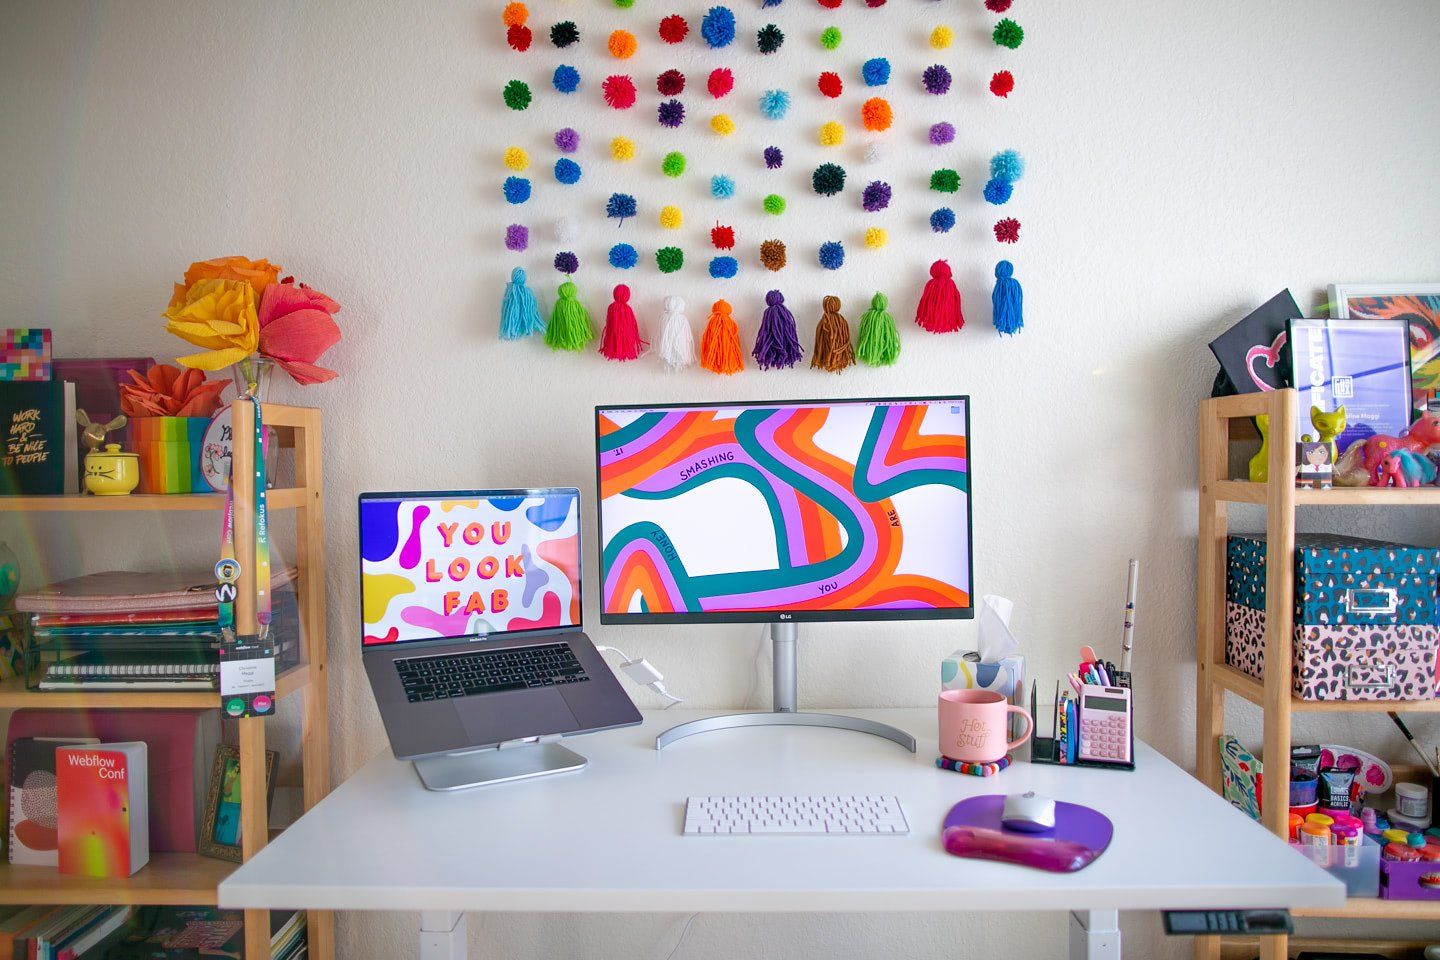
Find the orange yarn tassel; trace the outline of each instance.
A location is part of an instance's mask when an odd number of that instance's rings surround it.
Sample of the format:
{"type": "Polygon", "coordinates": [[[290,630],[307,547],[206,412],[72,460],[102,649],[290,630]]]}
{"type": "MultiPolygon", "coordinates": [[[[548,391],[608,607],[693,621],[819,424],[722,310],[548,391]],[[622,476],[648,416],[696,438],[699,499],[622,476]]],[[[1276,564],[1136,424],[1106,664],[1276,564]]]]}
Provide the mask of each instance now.
{"type": "Polygon", "coordinates": [[[961,296],[952,279],[951,271],[946,260],[936,260],[930,268],[931,278],[926,284],[917,308],[916,323],[931,333],[946,333],[960,330],[964,323],[961,296]]]}
{"type": "Polygon", "coordinates": [[[744,366],[737,323],[732,316],[732,307],[726,300],[721,299],[714,302],[701,342],[701,366],[718,374],[730,375],[742,370],[744,366]]]}
{"type": "Polygon", "coordinates": [[[812,355],[811,369],[821,369],[832,372],[838,372],[854,364],[855,356],[847,320],[840,314],[841,302],[836,296],[825,296],[822,301],[823,315],[817,327],[815,345],[812,355]]]}

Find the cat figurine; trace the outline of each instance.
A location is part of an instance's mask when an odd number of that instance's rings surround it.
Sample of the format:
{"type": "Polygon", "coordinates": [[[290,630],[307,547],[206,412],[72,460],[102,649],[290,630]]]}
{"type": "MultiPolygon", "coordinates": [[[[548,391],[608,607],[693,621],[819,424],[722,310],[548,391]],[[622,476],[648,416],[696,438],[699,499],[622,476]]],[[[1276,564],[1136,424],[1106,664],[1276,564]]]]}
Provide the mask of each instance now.
{"type": "Polygon", "coordinates": [[[1335,440],[1347,427],[1346,407],[1338,406],[1334,412],[1325,412],[1320,407],[1311,405],[1310,419],[1320,443],[1328,444],[1331,454],[1331,464],[1338,463],[1339,453],[1335,440]]]}

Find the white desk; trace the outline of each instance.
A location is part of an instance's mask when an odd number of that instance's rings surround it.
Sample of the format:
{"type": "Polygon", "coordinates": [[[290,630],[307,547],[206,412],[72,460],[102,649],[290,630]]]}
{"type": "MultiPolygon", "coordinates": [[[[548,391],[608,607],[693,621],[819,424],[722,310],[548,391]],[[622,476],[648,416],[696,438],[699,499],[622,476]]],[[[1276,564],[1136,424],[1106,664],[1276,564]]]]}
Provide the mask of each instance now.
{"type": "Polygon", "coordinates": [[[995,778],[983,779],[936,769],[935,711],[915,710],[848,711],[908,729],[920,742],[915,756],[884,740],[849,732],[806,728],[749,728],[698,735],[658,752],[652,746],[657,731],[710,713],[678,710],[647,713],[645,725],[566,741],[591,761],[583,772],[450,794],[425,792],[410,764],[380,754],[219,886],[219,903],[229,908],[421,911],[421,957],[464,957],[464,911],[525,912],[765,912],[1062,910],[1072,913],[1070,956],[1119,958],[1118,910],[1339,906],[1344,887],[1153,750],[1138,742],[1135,773],[1017,763],[995,778]],[[1113,844],[1095,863],[1077,874],[1061,875],[950,856],[940,847],[940,823],[951,805],[967,796],[1028,790],[1098,808],[1116,823],[1113,844]],[[680,832],[687,795],[768,794],[895,794],[902,804],[912,831],[905,837],[683,837],[680,832]]]}

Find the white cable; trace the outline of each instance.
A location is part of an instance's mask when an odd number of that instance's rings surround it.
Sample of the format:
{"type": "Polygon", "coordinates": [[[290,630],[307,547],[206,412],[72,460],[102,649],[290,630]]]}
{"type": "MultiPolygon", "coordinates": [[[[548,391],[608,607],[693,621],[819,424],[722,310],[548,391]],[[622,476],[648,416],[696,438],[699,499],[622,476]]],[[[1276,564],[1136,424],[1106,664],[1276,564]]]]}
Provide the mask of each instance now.
{"type": "Polygon", "coordinates": [[[684,941],[691,926],[698,916],[698,913],[691,913],[688,917],[679,937],[675,945],[664,960],[671,960],[675,957],[684,941]]]}
{"type": "Polygon", "coordinates": [[[633,683],[650,688],[668,700],[665,710],[683,702],[683,698],[671,694],[662,683],[663,676],[656,668],[643,658],[633,660],[616,647],[596,644],[596,650],[602,653],[615,652],[625,660],[618,667],[633,683]]]}

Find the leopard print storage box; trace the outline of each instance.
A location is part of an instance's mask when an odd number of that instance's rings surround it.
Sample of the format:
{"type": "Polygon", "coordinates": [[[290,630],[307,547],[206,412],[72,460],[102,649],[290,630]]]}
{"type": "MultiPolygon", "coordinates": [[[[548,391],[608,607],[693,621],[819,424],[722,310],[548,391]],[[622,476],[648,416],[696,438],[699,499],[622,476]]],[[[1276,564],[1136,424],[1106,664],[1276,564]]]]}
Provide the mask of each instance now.
{"type": "MultiPolygon", "coordinates": [[[[1435,698],[1440,680],[1440,628],[1437,624],[1437,579],[1440,575],[1440,550],[1357,538],[1320,534],[1299,534],[1296,539],[1295,564],[1294,693],[1306,700],[1419,700],[1435,698]]],[[[1262,678],[1265,613],[1266,544],[1264,536],[1230,535],[1227,547],[1226,661],[1256,679],[1262,678]]]]}

